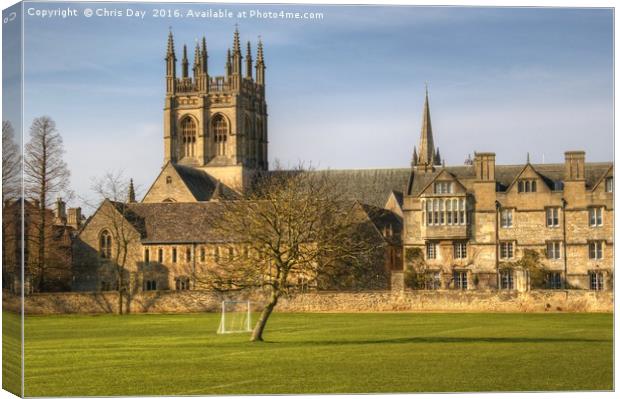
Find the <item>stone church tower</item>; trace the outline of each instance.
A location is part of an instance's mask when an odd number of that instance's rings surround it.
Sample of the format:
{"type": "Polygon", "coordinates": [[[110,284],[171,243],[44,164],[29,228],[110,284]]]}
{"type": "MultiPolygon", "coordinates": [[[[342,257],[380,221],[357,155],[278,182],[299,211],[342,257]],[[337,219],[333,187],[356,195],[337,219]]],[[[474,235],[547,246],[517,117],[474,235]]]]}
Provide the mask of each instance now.
{"type": "Polygon", "coordinates": [[[234,33],[232,50],[228,50],[224,76],[213,76],[209,74],[206,37],[196,44],[191,72],[187,46],[183,46],[180,76],[177,76],[177,62],[173,34],[169,32],[166,59],[166,92],[164,112],[164,162],[200,169],[233,189],[240,191],[247,187],[255,172],[268,170],[268,152],[267,107],[265,99],[265,68],[262,43],[259,39],[254,65],[250,41],[243,57],[239,34],[237,28],[234,33]]]}

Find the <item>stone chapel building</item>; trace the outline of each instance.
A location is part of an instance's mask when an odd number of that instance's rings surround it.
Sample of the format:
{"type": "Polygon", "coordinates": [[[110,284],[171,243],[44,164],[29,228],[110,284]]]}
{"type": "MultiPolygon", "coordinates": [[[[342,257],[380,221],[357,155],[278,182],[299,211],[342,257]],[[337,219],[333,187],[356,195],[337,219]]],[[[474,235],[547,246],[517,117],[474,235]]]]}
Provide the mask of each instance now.
{"type": "MultiPolygon", "coordinates": [[[[427,92],[423,111],[421,136],[410,167],[393,169],[333,170],[309,172],[331,174],[376,229],[377,238],[386,243],[384,261],[376,266],[376,285],[366,288],[381,289],[401,287],[405,277],[421,260],[414,261],[411,254],[419,253],[424,268],[415,271],[424,277],[423,289],[492,289],[523,290],[529,287],[529,273],[509,265],[517,262],[528,249],[542,254],[546,288],[610,289],[613,271],[613,163],[586,163],[584,151],[565,152],[565,164],[495,165],[495,153],[477,153],[471,163],[460,166],[442,166],[439,151],[434,145],[427,92]]],[[[196,45],[191,76],[186,45],[181,60],[181,75],[177,76],[177,60],[172,32],[167,39],[164,115],[164,166],[140,203],[131,194],[127,203],[105,201],[81,229],[74,243],[74,291],[94,291],[115,289],[110,221],[120,214],[127,229],[129,256],[126,266],[132,284],[139,290],[177,290],[200,289],[191,276],[203,267],[213,267],[230,249],[225,238],[215,236],[209,228],[209,214],[220,211],[221,202],[235,198],[250,186],[256,173],[268,173],[268,133],[264,50],[262,42],[258,43],[255,63],[249,41],[243,57],[239,33],[235,29],[232,50],[228,50],[224,76],[214,76],[209,73],[206,38],[196,45]]]]}

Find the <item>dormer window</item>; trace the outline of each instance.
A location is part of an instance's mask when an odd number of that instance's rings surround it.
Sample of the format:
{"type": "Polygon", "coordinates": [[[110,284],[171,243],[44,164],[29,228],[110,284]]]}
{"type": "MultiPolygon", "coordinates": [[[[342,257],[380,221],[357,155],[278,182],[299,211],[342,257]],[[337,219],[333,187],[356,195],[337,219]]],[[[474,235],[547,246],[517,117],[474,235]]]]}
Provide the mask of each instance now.
{"type": "Polygon", "coordinates": [[[537,183],[535,179],[522,179],[518,181],[518,192],[521,193],[536,192],[537,190],[537,183]]]}
{"type": "Polygon", "coordinates": [[[437,194],[449,194],[453,192],[453,184],[452,182],[444,181],[437,181],[439,182],[435,182],[434,189],[434,193],[437,194]]]}

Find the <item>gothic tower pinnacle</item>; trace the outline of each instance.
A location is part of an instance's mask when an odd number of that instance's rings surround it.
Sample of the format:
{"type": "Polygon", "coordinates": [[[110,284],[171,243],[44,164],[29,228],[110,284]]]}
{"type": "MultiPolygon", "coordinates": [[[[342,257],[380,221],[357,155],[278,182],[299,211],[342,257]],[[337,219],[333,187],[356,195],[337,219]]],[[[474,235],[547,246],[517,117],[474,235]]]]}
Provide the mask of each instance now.
{"type": "Polygon", "coordinates": [[[246,59],[246,77],[250,79],[252,79],[252,64],[253,62],[251,52],[251,45],[250,41],[247,42],[246,59]]]}
{"type": "Polygon", "coordinates": [[[263,86],[265,85],[265,69],[263,49],[262,39],[259,37],[257,48],[257,59],[255,69],[256,67],[256,83],[263,86]]]}
{"type": "Polygon", "coordinates": [[[170,30],[168,36],[167,51],[165,59],[166,61],[166,91],[168,94],[172,94],[175,92],[176,84],[176,58],[174,48],[174,42],[172,30],[170,30]]]}
{"type": "Polygon", "coordinates": [[[256,55],[259,60],[254,61],[251,44],[248,40],[246,54],[242,55],[240,35],[237,27],[234,31],[232,47],[227,50],[225,70],[221,77],[208,75],[206,38],[196,39],[193,60],[189,61],[187,46],[183,46],[180,65],[181,73],[177,77],[175,69],[176,59],[172,31],[168,36],[166,59],[167,64],[166,77],[167,87],[164,110],[164,162],[200,169],[234,189],[247,187],[255,172],[268,170],[268,142],[267,104],[265,98],[263,49],[260,41],[256,55]]]}
{"type": "Polygon", "coordinates": [[[187,47],[185,44],[183,47],[182,70],[182,78],[187,78],[188,76],[188,64],[187,51],[187,47]]]}

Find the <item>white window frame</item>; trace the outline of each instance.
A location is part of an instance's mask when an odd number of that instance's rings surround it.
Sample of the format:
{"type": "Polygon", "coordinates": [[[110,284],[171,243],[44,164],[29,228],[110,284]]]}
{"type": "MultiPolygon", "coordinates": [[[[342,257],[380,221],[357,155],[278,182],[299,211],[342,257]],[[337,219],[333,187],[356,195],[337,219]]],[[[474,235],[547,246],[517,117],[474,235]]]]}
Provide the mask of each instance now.
{"type": "Polygon", "coordinates": [[[503,228],[512,228],[513,226],[513,218],[514,214],[513,212],[514,208],[502,208],[500,211],[500,227],[503,228]]]}
{"type": "Polygon", "coordinates": [[[503,269],[501,270],[500,271],[500,289],[503,290],[514,290],[514,273],[512,269],[503,269]]]}
{"type": "Polygon", "coordinates": [[[468,275],[467,271],[458,270],[454,270],[453,273],[454,288],[460,290],[467,290],[469,281],[468,280],[468,275]]]}
{"type": "Polygon", "coordinates": [[[588,244],[588,258],[592,260],[598,260],[603,259],[604,254],[603,249],[603,241],[601,240],[597,240],[595,241],[589,241],[588,244]]]}
{"type": "Polygon", "coordinates": [[[587,274],[589,274],[589,286],[590,290],[599,291],[605,290],[604,289],[604,276],[602,272],[600,271],[591,271],[587,274]]]}
{"type": "Polygon", "coordinates": [[[514,257],[515,252],[514,243],[513,241],[500,241],[499,246],[500,246],[499,251],[500,259],[513,259],[514,257]]]}
{"type": "Polygon", "coordinates": [[[613,193],[613,187],[614,185],[613,176],[609,176],[605,178],[605,192],[609,193],[613,193]]]}
{"type": "Polygon", "coordinates": [[[601,206],[594,206],[588,208],[588,218],[589,226],[592,227],[599,227],[603,226],[603,207],[601,206]]]}
{"type": "Polygon", "coordinates": [[[552,228],[559,227],[560,221],[560,207],[549,207],[547,208],[546,209],[546,226],[552,228]]]}
{"type": "Polygon", "coordinates": [[[434,185],[434,193],[437,194],[449,194],[453,193],[453,182],[447,181],[436,181],[434,185]]]}
{"type": "Polygon", "coordinates": [[[438,245],[434,242],[427,242],[426,245],[426,258],[429,259],[437,259],[437,248],[435,247],[438,245]]]}
{"type": "Polygon", "coordinates": [[[546,254],[548,259],[552,259],[556,260],[562,258],[562,242],[560,241],[548,241],[547,244],[546,254]]]}
{"type": "Polygon", "coordinates": [[[466,259],[467,257],[467,243],[468,242],[464,241],[453,242],[453,255],[455,259],[466,259]]]}

